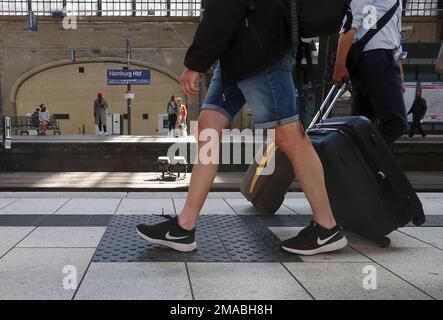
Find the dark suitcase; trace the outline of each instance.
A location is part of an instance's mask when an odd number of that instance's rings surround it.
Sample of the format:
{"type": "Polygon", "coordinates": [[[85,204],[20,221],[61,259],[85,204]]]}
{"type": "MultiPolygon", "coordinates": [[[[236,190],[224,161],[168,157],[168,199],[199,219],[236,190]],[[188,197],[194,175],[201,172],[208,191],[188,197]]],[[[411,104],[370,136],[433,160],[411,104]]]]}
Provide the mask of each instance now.
{"type": "MultiPolygon", "coordinates": [[[[381,246],[386,247],[390,242],[386,235],[412,221],[416,225],[424,224],[425,218],[421,203],[407,178],[380,135],[371,122],[363,117],[350,117],[327,119],[336,101],[346,89],[345,84],[338,92],[325,112],[328,103],[338,88],[334,87],[326,98],[320,110],[314,118],[308,130],[308,134],[324,166],[326,185],[332,208],[336,219],[345,229],[356,233],[375,241],[381,246]],[[319,119],[323,119],[320,124],[314,125],[319,119]]],[[[245,192],[251,181],[251,176],[245,176],[242,186],[242,192],[255,205],[266,209],[271,207],[270,212],[276,212],[277,203],[280,207],[292,181],[288,181],[288,177],[293,178],[293,170],[286,156],[277,150],[275,154],[276,160],[276,172],[278,176],[263,176],[254,178],[256,189],[253,194],[245,192]],[[269,200],[274,195],[274,200],[269,200]],[[274,186],[278,186],[278,192],[274,186]],[[256,182],[262,180],[260,184],[256,182]]],[[[259,172],[257,164],[252,164],[248,172],[259,172]]]]}
{"type": "Polygon", "coordinates": [[[391,241],[385,236],[412,221],[415,225],[421,225],[426,220],[421,203],[405,174],[393,156],[391,151],[373,125],[366,117],[345,117],[325,120],[308,131],[311,140],[323,164],[330,203],[336,219],[345,229],[375,241],[382,247],[387,247],[391,241]]]}

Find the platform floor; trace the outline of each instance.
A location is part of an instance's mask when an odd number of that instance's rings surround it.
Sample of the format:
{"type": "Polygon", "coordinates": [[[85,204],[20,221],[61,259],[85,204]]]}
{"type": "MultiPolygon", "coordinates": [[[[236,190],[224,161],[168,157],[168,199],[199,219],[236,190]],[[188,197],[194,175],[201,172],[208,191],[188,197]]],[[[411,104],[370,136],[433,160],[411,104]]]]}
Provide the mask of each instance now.
{"type": "Polygon", "coordinates": [[[384,250],[371,242],[349,233],[350,246],[341,252],[311,257],[298,257],[279,250],[279,241],[295,235],[310,219],[310,209],[302,193],[290,193],[276,215],[270,216],[250,205],[241,194],[233,192],[211,193],[203,211],[197,233],[198,251],[191,254],[178,254],[168,249],[148,244],[136,236],[133,227],[138,222],[160,221],[159,214],[177,214],[183,206],[187,193],[176,192],[0,192],[0,299],[227,299],[443,299],[443,193],[419,193],[428,219],[422,227],[408,226],[390,234],[392,245],[384,250]],[[371,275],[376,275],[376,290],[365,286],[368,269],[371,275]]]}
{"type": "MultiPolygon", "coordinates": [[[[0,191],[51,191],[55,192],[60,191],[168,191],[187,191],[190,182],[191,174],[187,174],[185,179],[182,174],[181,179],[174,181],[161,181],[161,174],[153,172],[16,172],[12,173],[0,173],[0,191]]],[[[408,172],[407,175],[415,189],[422,192],[443,192],[443,172],[408,172]]],[[[221,172],[217,175],[212,191],[238,191],[243,177],[244,173],[240,172],[221,172]]],[[[292,187],[292,191],[301,191],[298,184],[295,182],[292,187]]]]}

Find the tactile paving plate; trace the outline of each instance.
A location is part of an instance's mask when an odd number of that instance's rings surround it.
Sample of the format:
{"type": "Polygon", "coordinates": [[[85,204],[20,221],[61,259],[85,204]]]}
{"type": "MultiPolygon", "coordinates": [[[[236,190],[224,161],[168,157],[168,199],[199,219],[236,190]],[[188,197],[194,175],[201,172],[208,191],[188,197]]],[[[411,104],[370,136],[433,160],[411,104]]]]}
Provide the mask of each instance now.
{"type": "MultiPolygon", "coordinates": [[[[191,253],[180,253],[171,249],[151,244],[140,237],[135,231],[136,226],[141,223],[154,224],[164,221],[163,217],[159,216],[123,215],[118,215],[113,217],[95,254],[93,261],[100,262],[236,262],[303,262],[298,256],[286,252],[281,249],[281,242],[267,227],[264,223],[254,216],[203,216],[199,218],[196,239],[199,248],[191,253]]],[[[294,220],[293,225],[300,225],[294,220]]]]}

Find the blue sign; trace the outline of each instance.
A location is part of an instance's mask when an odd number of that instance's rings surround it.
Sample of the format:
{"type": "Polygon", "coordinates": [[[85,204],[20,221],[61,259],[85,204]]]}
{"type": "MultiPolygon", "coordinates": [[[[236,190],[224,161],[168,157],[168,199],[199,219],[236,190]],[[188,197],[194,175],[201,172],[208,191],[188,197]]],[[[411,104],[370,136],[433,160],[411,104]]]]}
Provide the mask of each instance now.
{"type": "Polygon", "coordinates": [[[112,69],[107,71],[107,81],[108,85],[151,85],[151,75],[150,70],[128,70],[112,69]]]}

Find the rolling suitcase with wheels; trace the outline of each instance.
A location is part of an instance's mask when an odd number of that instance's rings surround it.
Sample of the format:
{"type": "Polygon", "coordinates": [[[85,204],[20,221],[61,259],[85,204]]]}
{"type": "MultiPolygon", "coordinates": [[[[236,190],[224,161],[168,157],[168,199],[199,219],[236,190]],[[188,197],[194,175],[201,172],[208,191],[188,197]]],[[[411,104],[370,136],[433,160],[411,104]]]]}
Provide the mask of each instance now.
{"type": "Polygon", "coordinates": [[[336,220],[347,230],[373,240],[383,247],[389,246],[390,240],[386,236],[397,228],[405,226],[411,221],[418,226],[425,222],[425,217],[421,203],[416,193],[385,142],[372,123],[364,117],[348,117],[327,119],[336,101],[346,88],[344,85],[339,91],[326,111],[327,103],[336,91],[337,87],[333,88],[311,124],[308,134],[324,166],[326,185],[332,209],[336,220]],[[319,118],[323,119],[319,124],[315,124],[319,118]]]}

